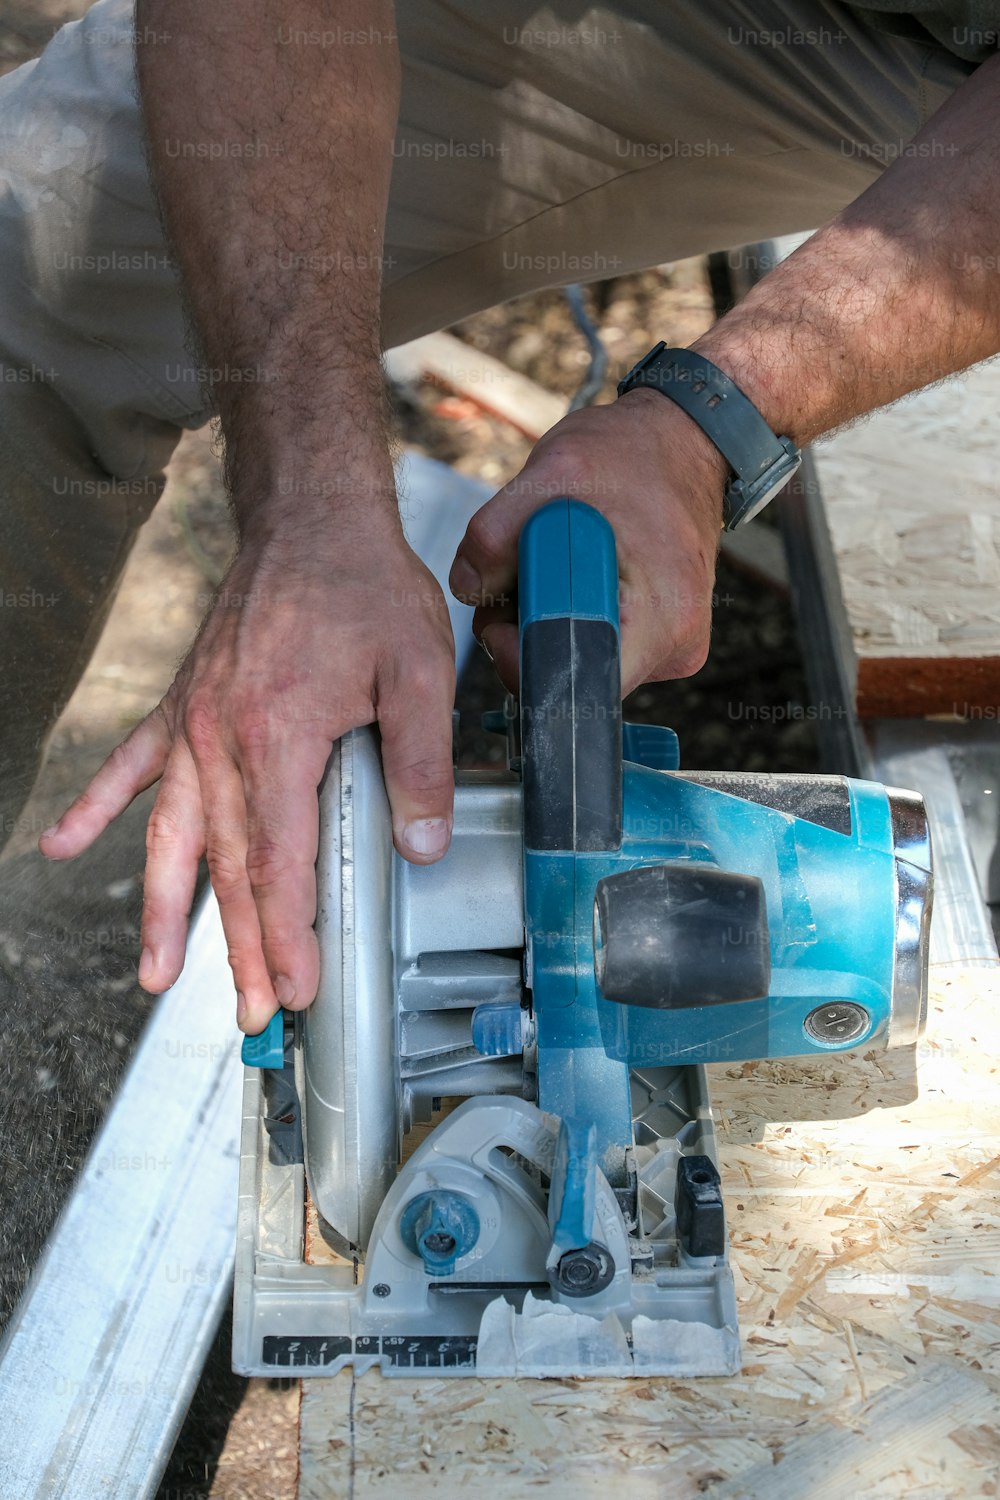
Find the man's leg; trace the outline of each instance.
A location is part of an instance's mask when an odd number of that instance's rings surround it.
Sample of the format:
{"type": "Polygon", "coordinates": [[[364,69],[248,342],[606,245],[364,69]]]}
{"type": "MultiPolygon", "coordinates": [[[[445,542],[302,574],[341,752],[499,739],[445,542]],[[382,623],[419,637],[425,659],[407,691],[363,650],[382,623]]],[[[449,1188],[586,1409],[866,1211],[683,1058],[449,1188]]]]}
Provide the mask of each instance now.
{"type": "Polygon", "coordinates": [[[41,57],[0,80],[0,258],[4,269],[0,326],[0,671],[3,717],[0,727],[0,847],[19,824],[50,729],[87,665],[139,527],[163,489],[163,470],[183,426],[198,426],[208,417],[204,392],[185,348],[179,285],[166,250],[147,176],[132,73],[132,11],[126,0],[103,0],[80,22],[61,29],[41,57]]]}
{"type": "Polygon", "coordinates": [[[625,0],[584,8],[573,0],[554,0],[543,8],[525,1],[423,0],[397,7],[404,80],[386,247],[386,344],[401,342],[481,309],[543,286],[591,281],[666,261],[821,225],[861,193],[969,72],[971,66],[932,48],[872,31],[835,0],[625,0]]]}
{"type": "MultiPolygon", "coordinates": [[[[163,485],[159,473],[134,481],[120,481],[89,459],[85,433],[46,385],[27,379],[24,384],[0,387],[0,649],[3,719],[0,729],[0,847],[19,830],[37,839],[43,827],[26,827],[24,810],[42,757],[46,737],[83,672],[99,636],[137,530],[163,485]]],[[[4,381],[23,368],[5,359],[1,365],[4,381]]]]}

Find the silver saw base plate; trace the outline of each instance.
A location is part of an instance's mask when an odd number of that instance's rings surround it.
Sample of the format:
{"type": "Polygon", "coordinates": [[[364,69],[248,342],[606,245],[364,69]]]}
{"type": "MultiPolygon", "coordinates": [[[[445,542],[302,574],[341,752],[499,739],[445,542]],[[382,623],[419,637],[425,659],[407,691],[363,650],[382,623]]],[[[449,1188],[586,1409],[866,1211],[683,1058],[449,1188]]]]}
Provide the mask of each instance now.
{"type": "Polygon", "coordinates": [[[633,1073],[637,1138],[647,1143],[636,1148],[644,1258],[640,1268],[630,1261],[629,1241],[617,1202],[603,1177],[599,1178],[597,1221],[620,1269],[612,1285],[582,1306],[554,1300],[545,1277],[549,1236],[542,1189],[557,1139],[558,1121],[515,1097],[470,1098],[437,1124],[399,1173],[377,1216],[366,1260],[345,1256],[310,1265],[305,1258],[306,1188],[295,1086],[295,1046],[290,1036],[283,1072],[246,1071],[241,1154],[233,1349],[234,1369],[245,1375],[329,1375],[352,1363],[358,1373],[373,1367],[388,1375],[619,1376],[733,1374],[741,1367],[735,1295],[728,1261],[687,1259],[679,1248],[673,1211],[675,1173],[682,1151],[716,1157],[703,1068],[692,1066],[633,1073]],[[474,1255],[458,1263],[455,1275],[437,1285],[400,1240],[401,1205],[429,1185],[459,1189],[475,1199],[485,1231],[474,1255]]]}

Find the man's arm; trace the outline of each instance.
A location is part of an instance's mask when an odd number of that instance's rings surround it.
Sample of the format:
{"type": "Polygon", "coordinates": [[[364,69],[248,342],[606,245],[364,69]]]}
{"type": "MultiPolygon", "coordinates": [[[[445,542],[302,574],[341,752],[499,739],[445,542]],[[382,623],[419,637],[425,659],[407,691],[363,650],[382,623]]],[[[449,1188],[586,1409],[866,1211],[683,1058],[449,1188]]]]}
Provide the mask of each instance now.
{"type": "Polygon", "coordinates": [[[386,435],[379,341],[380,268],[400,69],[389,0],[285,0],[138,0],[139,78],[153,172],[222,419],[229,487],[240,534],[240,551],[196,642],[165,699],[117,750],[41,846],[49,857],[68,858],[85,848],[142,788],[162,778],[149,826],[140,980],[151,991],[166,989],[180,971],[198,860],[206,852],[225,927],[244,1030],[259,1031],[278,1003],[305,1005],[317,991],[318,956],[314,934],[318,788],[333,742],[351,727],[378,720],[396,845],[409,858],[426,861],[441,855],[451,834],[453,647],[445,600],[401,534],[386,435]]]}
{"type": "MultiPolygon", "coordinates": [[[[693,345],[734,378],[776,431],[804,444],[911,391],[1000,352],[1000,65],[997,57],[977,70],[865,193],[758,283],[745,299],[693,345]]],[[[711,591],[726,466],[694,421],[656,391],[638,389],[609,406],[573,413],[546,434],[519,475],[472,518],[450,579],[456,594],[480,605],[476,625],[506,682],[517,680],[517,631],[484,601],[511,588],[515,578],[517,535],[545,494],[576,493],[604,509],[616,528],[622,577],[623,689],[628,692],[642,681],[688,675],[704,662],[709,640],[711,591]]]]}
{"type": "Polygon", "coordinates": [[[757,284],[696,346],[735,378],[776,429],[803,444],[926,385],[1000,352],[1000,55],[978,69],[866,192],[757,284]]]}
{"type": "Polygon", "coordinates": [[[383,233],[399,94],[399,62],[391,0],[301,0],[277,6],[262,0],[137,0],[137,65],[153,178],[218,401],[233,505],[244,540],[314,531],[318,514],[354,512],[360,520],[396,522],[395,494],[386,462],[385,396],[380,366],[380,298],[383,233]],[[308,478],[344,481],[332,504],[306,500],[308,478]],[[281,495],[292,477],[300,481],[301,494],[281,495]],[[355,34],[371,38],[362,44],[340,39],[355,34]],[[186,154],[185,145],[218,156],[186,154]],[[228,374],[250,370],[250,380],[228,374]]]}

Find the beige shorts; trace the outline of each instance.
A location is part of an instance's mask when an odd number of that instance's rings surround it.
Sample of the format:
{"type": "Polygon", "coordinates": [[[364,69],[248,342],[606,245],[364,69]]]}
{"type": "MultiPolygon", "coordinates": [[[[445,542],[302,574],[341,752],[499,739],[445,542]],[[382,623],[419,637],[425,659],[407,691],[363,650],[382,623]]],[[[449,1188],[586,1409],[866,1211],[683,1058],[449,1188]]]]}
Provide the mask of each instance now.
{"type": "MultiPolygon", "coordinates": [[[[385,247],[384,325],[388,344],[406,340],[531,289],[603,278],[663,261],[818,225],[863,191],[971,68],[937,49],[867,29],[844,7],[821,0],[638,0],[587,9],[565,0],[542,5],[506,0],[400,0],[398,20],[404,79],[385,247]]],[[[161,492],[162,472],[182,427],[200,426],[210,414],[206,388],[186,345],[181,298],[148,180],[133,73],[133,15],[130,0],[99,0],[82,21],[60,29],[41,57],[0,80],[0,583],[6,595],[58,602],[0,611],[0,663],[5,717],[21,720],[15,751],[0,732],[0,812],[26,794],[42,733],[68,696],[89,654],[136,529],[161,492]]],[[[287,29],[289,46],[342,44],[334,26],[304,38],[287,29]]]]}

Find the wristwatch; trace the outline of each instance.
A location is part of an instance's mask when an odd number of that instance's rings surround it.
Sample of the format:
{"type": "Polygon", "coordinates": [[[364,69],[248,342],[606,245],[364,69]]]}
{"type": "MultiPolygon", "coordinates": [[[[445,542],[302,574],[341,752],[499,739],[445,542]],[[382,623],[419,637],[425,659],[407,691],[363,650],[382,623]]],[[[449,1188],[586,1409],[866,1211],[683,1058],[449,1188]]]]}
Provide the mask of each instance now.
{"type": "Polygon", "coordinates": [[[703,355],[681,348],[667,348],[662,340],[640,360],[617,386],[619,397],[638,387],[653,387],[684,410],[700,427],[735,471],[724,489],[723,528],[728,531],[754,517],[774,496],[801,465],[801,454],[790,438],[776,435],[754,405],[733,380],[703,355]]]}

